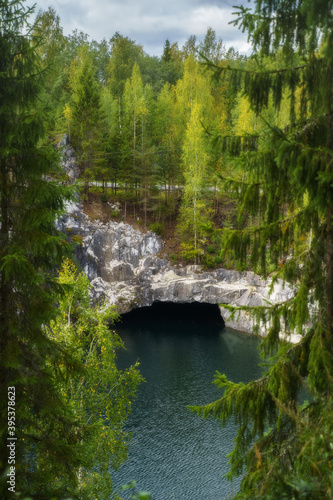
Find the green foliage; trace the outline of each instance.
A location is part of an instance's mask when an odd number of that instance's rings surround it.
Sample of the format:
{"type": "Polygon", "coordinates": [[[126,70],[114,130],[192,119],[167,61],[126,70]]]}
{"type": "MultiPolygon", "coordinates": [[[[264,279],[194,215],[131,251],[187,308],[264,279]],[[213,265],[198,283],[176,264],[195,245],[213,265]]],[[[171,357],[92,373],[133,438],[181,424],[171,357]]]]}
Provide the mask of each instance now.
{"type": "Polygon", "coordinates": [[[164,231],[164,227],[163,223],[159,222],[155,222],[151,224],[150,225],[150,230],[154,232],[156,234],[163,237],[164,231]]]}
{"type": "Polygon", "coordinates": [[[136,482],[137,481],[133,480],[128,484],[124,485],[122,485],[121,489],[122,493],[124,491],[128,491],[133,490],[129,498],[131,500],[151,500],[152,497],[150,493],[145,491],[136,491],[136,482]]]}
{"type": "Polygon", "coordinates": [[[176,184],[181,184],[183,180],[182,177],[182,169],[180,168],[181,160],[181,150],[179,136],[177,129],[177,116],[175,110],[176,103],[174,91],[167,82],[163,87],[157,96],[153,109],[152,130],[155,140],[157,152],[156,158],[157,166],[157,175],[159,183],[163,184],[166,188],[176,184]]]}
{"type": "MultiPolygon", "coordinates": [[[[145,55],[141,46],[116,32],[110,44],[90,42],[83,32],[64,37],[57,14],[51,9],[38,15],[32,31],[26,37],[21,34],[26,15],[17,1],[0,1],[0,99],[0,239],[0,268],[1,388],[15,383],[18,393],[19,438],[26,443],[18,461],[33,454],[35,466],[19,469],[21,492],[38,492],[48,498],[69,495],[96,496],[112,489],[107,462],[117,467],[126,455],[121,425],[129,410],[129,394],[134,394],[139,375],[104,369],[116,365],[113,350],[120,342],[107,328],[108,312],[89,308],[86,280],[67,264],[60,278],[72,282],[59,299],[60,314],[55,320],[55,270],[68,246],[54,228],[54,219],[62,213],[64,200],[71,197],[69,190],[50,179],[61,179],[56,166],[59,160],[55,151],[43,145],[46,121],[51,141],[66,130],[77,152],[84,180],[114,181],[114,194],[121,193],[125,211],[127,200],[144,209],[146,227],[149,210],[155,217],[151,229],[161,234],[165,220],[174,214],[182,191],[178,223],[184,258],[212,267],[217,265],[272,274],[296,285],[295,295],[282,304],[254,309],[255,321],[269,324],[269,334],[262,344],[263,355],[270,356],[264,378],[246,385],[230,383],[220,374],[215,380],[225,392],[220,400],[196,411],[225,421],[234,415],[241,426],[231,461],[231,476],[247,469],[238,498],[307,498],[332,496],[330,441],[331,394],[333,371],[333,304],[332,77],[332,7],[330,1],[256,0],[254,11],[240,6],[235,24],[248,31],[256,53],[249,60],[225,49],[210,27],[202,44],[192,35],[181,50],[167,41],[161,60],[145,55]],[[219,232],[212,229],[211,188],[217,177],[221,180],[214,198],[215,210],[226,192],[237,199],[238,213],[224,206],[219,232]],[[305,378],[313,401],[302,409],[297,405],[298,394],[305,378]],[[280,344],[279,333],[297,332],[303,338],[297,346],[280,344]],[[108,414],[102,407],[103,396],[113,398],[108,414]],[[207,176],[212,162],[217,162],[213,180],[207,176]],[[88,466],[91,455],[99,465],[94,472],[88,466]],[[219,80],[210,80],[214,66],[219,80]],[[116,392],[102,392],[109,389],[119,382],[116,392]],[[208,74],[198,62],[198,57],[205,62],[208,74]],[[315,421],[319,419],[322,433],[316,430],[315,421]],[[207,145],[211,136],[216,149],[207,145]],[[165,188],[163,201],[158,186],[165,188]],[[51,328],[47,337],[45,324],[51,328]]],[[[6,462],[6,446],[0,460],[6,462]]]]}
{"type": "Polygon", "coordinates": [[[179,133],[185,134],[186,127],[190,120],[191,113],[195,103],[201,107],[201,119],[208,124],[212,121],[213,115],[213,99],[211,93],[211,88],[208,76],[202,72],[200,66],[192,54],[191,54],[186,61],[184,67],[184,76],[178,81],[175,89],[177,98],[177,108],[179,133]]]}
{"type": "MultiPolygon", "coordinates": [[[[264,498],[332,498],[331,440],[333,361],[332,341],[333,336],[333,194],[331,181],[332,157],[332,59],[323,56],[325,44],[331,45],[332,4],[325,1],[319,4],[312,1],[256,1],[254,12],[241,6],[236,23],[248,30],[256,52],[252,62],[236,68],[232,64],[217,69],[219,75],[228,74],[231,87],[238,91],[241,85],[243,96],[234,115],[236,137],[220,137],[216,144],[222,147],[225,170],[236,174],[233,179],[221,173],[222,188],[238,200],[239,215],[246,213],[253,224],[244,227],[239,216],[237,225],[226,227],[220,231],[222,254],[233,257],[240,266],[257,270],[265,276],[274,270],[272,289],[278,277],[295,284],[295,290],[286,301],[273,306],[240,308],[253,314],[256,323],[265,322],[269,333],[260,346],[267,368],[263,377],[248,384],[232,383],[222,374],[216,374],[215,382],[224,392],[220,399],[205,406],[193,408],[199,415],[216,417],[224,425],[232,417],[239,427],[234,449],[230,456],[230,478],[245,472],[237,498],[245,499],[264,498]],[[296,345],[281,341],[280,334],[300,333],[301,339],[296,345]],[[299,405],[300,389],[305,386],[313,401],[305,407],[299,405]],[[281,109],[283,104],[283,118],[277,119],[272,111],[281,109]]],[[[229,307],[236,315],[238,309],[229,307]]]]}
{"type": "Polygon", "coordinates": [[[127,144],[131,151],[131,159],[128,163],[125,175],[130,184],[137,184],[140,177],[139,171],[141,170],[142,162],[141,164],[142,157],[139,157],[137,150],[142,146],[144,126],[144,121],[145,117],[148,113],[147,102],[144,89],[140,71],[138,64],[135,64],[130,78],[126,80],[123,99],[124,105],[124,134],[126,134],[127,144]]]}
{"type": "Polygon", "coordinates": [[[71,130],[72,143],[76,150],[79,156],[79,165],[82,171],[82,175],[85,180],[94,180],[92,179],[104,180],[106,166],[104,157],[105,143],[104,138],[105,118],[102,111],[101,104],[101,90],[96,78],[96,71],[93,65],[92,57],[88,50],[88,46],[82,46],[79,51],[76,58],[72,62],[70,70],[70,79],[71,97],[69,118],[71,130]]]}
{"type": "Polygon", "coordinates": [[[185,242],[181,243],[181,250],[180,255],[186,260],[192,262],[198,262],[200,258],[203,254],[203,250],[200,248],[196,248],[190,243],[183,243],[185,242]]]}
{"type": "Polygon", "coordinates": [[[213,245],[208,245],[206,249],[207,252],[213,254],[216,252],[216,247],[213,245]]]}
{"type": "Polygon", "coordinates": [[[222,39],[216,40],[216,32],[210,27],[208,27],[205,37],[203,42],[199,44],[199,52],[200,56],[203,60],[207,60],[211,61],[217,65],[222,60],[225,55],[225,48],[222,43],[222,39]]]}
{"type": "MultiPolygon", "coordinates": [[[[39,467],[40,462],[57,463],[70,482],[74,474],[71,469],[79,462],[80,442],[84,434],[81,430],[77,433],[77,418],[71,408],[66,407],[57,387],[58,366],[63,366],[63,374],[67,377],[80,368],[69,352],[63,350],[47,337],[44,326],[55,316],[55,292],[57,288],[55,269],[61,262],[63,255],[70,250],[63,237],[55,228],[54,220],[64,213],[64,204],[74,196],[72,190],[52,180],[52,173],[59,172],[59,157],[54,148],[45,145],[44,119],[47,112],[43,107],[44,72],[39,56],[40,38],[33,32],[26,31],[27,18],[31,10],[25,9],[18,1],[0,1],[0,101],[0,332],[1,438],[0,461],[2,472],[8,464],[8,417],[7,413],[8,387],[15,387],[16,455],[15,459],[16,491],[24,495],[38,491],[41,496],[51,498],[61,493],[50,486],[46,471],[41,481],[42,472],[39,467]]],[[[0,489],[2,498],[8,498],[7,477],[2,475],[0,489]]]]}
{"type": "Polygon", "coordinates": [[[185,182],[183,196],[178,225],[178,231],[182,236],[185,244],[191,248],[186,250],[186,259],[190,254],[194,257],[194,262],[198,262],[198,256],[202,254],[202,245],[204,233],[203,226],[209,222],[209,215],[208,204],[204,198],[203,191],[205,176],[205,171],[208,160],[208,156],[205,150],[205,146],[202,127],[200,121],[200,113],[201,109],[195,100],[183,148],[183,159],[185,166],[184,176],[185,182]]]}
{"type": "MultiPolygon", "coordinates": [[[[65,212],[65,201],[75,198],[73,190],[54,180],[60,178],[60,156],[54,148],[45,145],[45,125],[49,110],[44,107],[46,93],[52,92],[54,81],[45,68],[64,41],[57,16],[52,12],[39,15],[33,30],[24,35],[27,17],[31,10],[26,10],[17,1],[2,1],[0,5],[0,95],[0,260],[1,436],[1,469],[5,470],[8,462],[7,415],[8,387],[15,387],[16,445],[15,467],[17,492],[24,496],[43,498],[102,498],[111,492],[110,466],[116,469],[126,457],[128,437],[121,429],[141,378],[135,366],[121,372],[115,366],[115,351],[122,343],[109,329],[110,311],[90,308],[87,279],[68,267],[62,272],[60,281],[74,281],[68,287],[57,279],[56,270],[65,255],[73,249],[56,229],[54,221],[65,212]],[[48,44],[41,46],[42,30],[49,32],[48,44]]],[[[75,93],[66,117],[75,137],[80,109],[91,114],[92,102],[97,109],[99,98],[90,59],[82,49],[81,59],[72,66],[72,89],[75,93]]],[[[80,143],[83,153],[87,155],[93,136],[90,120],[80,143]]],[[[7,475],[1,477],[1,499],[8,496],[7,475]]]]}
{"type": "MultiPolygon", "coordinates": [[[[137,387],[142,379],[135,364],[122,372],[116,366],[116,351],[123,346],[121,339],[110,329],[110,323],[116,320],[117,316],[112,308],[106,308],[103,303],[91,308],[89,293],[90,283],[83,272],[79,273],[73,263],[66,259],[59,274],[59,283],[63,288],[63,294],[59,299],[59,312],[57,318],[51,322],[48,328],[48,335],[57,344],[71,353],[76,363],[83,366],[82,372],[68,379],[63,374],[60,391],[67,407],[72,409],[77,417],[77,428],[85,431],[85,438],[80,444],[81,464],[75,468],[76,482],[72,487],[79,492],[80,498],[109,498],[113,491],[110,468],[115,469],[127,459],[127,444],[130,437],[122,428],[136,394],[137,387]]],[[[60,473],[53,477],[55,486],[68,487],[68,478],[60,473]]],[[[42,470],[46,470],[46,464],[42,464],[42,470]]]]}
{"type": "Polygon", "coordinates": [[[127,37],[122,36],[118,31],[110,40],[111,44],[111,55],[108,67],[109,80],[108,81],[111,91],[115,97],[121,99],[123,95],[126,80],[130,78],[132,73],[134,64],[138,63],[139,59],[142,54],[142,47],[127,37]]]}
{"type": "MultiPolygon", "coordinates": [[[[182,52],[175,43],[166,42],[165,53],[160,59],[146,55],[142,47],[127,37],[115,33],[108,44],[104,39],[101,43],[88,41],[88,35],[76,30],[65,38],[57,13],[52,8],[38,13],[34,31],[46,38],[39,48],[44,67],[50,64],[45,96],[51,106],[48,119],[49,140],[58,142],[60,137],[66,132],[70,142],[74,146],[81,169],[81,176],[86,182],[86,191],[91,180],[99,180],[104,184],[109,181],[113,181],[115,195],[120,184],[133,191],[138,201],[143,204],[147,219],[147,210],[153,211],[156,204],[152,201],[151,192],[156,183],[166,187],[166,198],[174,198],[173,185],[183,186],[183,167],[181,163],[182,144],[190,116],[191,104],[196,100],[202,104],[202,113],[206,128],[218,121],[221,127],[226,126],[228,101],[224,98],[228,85],[224,85],[217,90],[201,69],[194,48],[198,46],[195,37],[190,37],[182,52]],[[133,85],[144,97],[144,109],[130,102],[133,96],[133,85]],[[132,81],[132,91],[128,86],[132,81]],[[136,78],[139,73],[141,82],[136,78]]],[[[209,27],[202,49],[205,54],[213,54],[217,62],[225,55],[221,40],[217,41],[215,32],[209,27]]]]}

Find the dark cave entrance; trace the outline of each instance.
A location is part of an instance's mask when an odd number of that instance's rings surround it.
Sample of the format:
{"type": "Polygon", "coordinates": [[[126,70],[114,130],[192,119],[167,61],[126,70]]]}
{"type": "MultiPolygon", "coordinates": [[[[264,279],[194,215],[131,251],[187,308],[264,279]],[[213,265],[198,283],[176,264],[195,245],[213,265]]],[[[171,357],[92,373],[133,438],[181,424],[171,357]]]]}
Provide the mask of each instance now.
{"type": "Polygon", "coordinates": [[[164,302],[156,301],[150,306],[134,309],[130,312],[122,315],[122,321],[141,321],[146,319],[155,320],[160,320],[165,322],[181,320],[191,324],[196,323],[202,323],[207,325],[212,324],[224,327],[225,325],[224,321],[220,313],[220,310],[217,304],[212,304],[195,302],[189,303],[182,303],[164,302]]]}

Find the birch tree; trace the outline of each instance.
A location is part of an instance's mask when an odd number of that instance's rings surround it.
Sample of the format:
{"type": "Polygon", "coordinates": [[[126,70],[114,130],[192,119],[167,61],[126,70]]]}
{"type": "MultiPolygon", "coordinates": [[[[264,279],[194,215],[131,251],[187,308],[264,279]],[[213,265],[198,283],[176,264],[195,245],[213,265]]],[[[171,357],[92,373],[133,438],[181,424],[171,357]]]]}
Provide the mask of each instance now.
{"type": "Polygon", "coordinates": [[[204,233],[203,229],[203,225],[208,222],[209,217],[209,213],[206,201],[203,192],[205,181],[205,173],[209,158],[206,149],[201,121],[201,106],[194,100],[190,120],[188,124],[183,147],[184,179],[185,181],[178,225],[178,231],[185,240],[185,255],[189,257],[193,257],[195,263],[197,263],[202,252],[202,246],[204,233]]]}
{"type": "Polygon", "coordinates": [[[124,102],[124,111],[126,118],[127,135],[131,151],[131,168],[128,168],[127,177],[131,184],[138,186],[140,174],[138,170],[139,164],[138,158],[139,154],[138,148],[140,148],[142,137],[143,139],[142,129],[144,117],[148,112],[140,70],[138,64],[134,64],[132,75],[126,82],[125,87],[123,100],[124,102]]]}

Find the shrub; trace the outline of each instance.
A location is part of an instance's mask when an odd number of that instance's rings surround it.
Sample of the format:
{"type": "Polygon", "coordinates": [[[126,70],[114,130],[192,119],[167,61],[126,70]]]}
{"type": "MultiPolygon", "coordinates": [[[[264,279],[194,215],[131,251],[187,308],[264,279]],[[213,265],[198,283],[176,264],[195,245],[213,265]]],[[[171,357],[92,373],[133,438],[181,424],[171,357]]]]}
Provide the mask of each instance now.
{"type": "Polygon", "coordinates": [[[215,253],[216,251],[216,247],[213,245],[209,245],[208,247],[207,245],[206,251],[211,254],[215,253]]]}
{"type": "Polygon", "coordinates": [[[151,232],[152,231],[156,234],[160,236],[163,236],[164,232],[164,225],[160,222],[155,222],[150,225],[151,232]]]}
{"type": "Polygon", "coordinates": [[[197,263],[202,255],[203,255],[203,250],[200,248],[195,249],[193,245],[191,244],[182,243],[181,245],[182,249],[180,253],[183,258],[188,261],[192,261],[195,263],[197,263]]]}

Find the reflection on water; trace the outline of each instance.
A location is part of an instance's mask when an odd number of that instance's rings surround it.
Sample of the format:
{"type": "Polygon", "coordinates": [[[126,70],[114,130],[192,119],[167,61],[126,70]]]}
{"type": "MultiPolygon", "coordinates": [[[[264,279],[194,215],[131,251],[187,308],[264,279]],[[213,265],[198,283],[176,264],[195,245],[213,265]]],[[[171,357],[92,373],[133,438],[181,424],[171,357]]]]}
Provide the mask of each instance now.
{"type": "Polygon", "coordinates": [[[136,480],[139,488],[151,491],[154,500],[202,500],[225,499],[238,489],[238,480],[231,483],[222,477],[228,470],[226,455],[232,450],[236,427],[231,421],[223,430],[218,421],[211,419],[204,421],[186,408],[187,405],[205,404],[221,397],[221,392],[211,383],[216,370],[226,374],[231,380],[247,382],[259,376],[262,370],[258,365],[260,359],[256,349],[259,342],[257,338],[223,327],[218,314],[203,308],[203,316],[199,303],[192,310],[178,305],[139,309],[133,314],[127,315],[116,329],[124,341],[127,350],[119,356],[119,366],[124,368],[139,358],[141,371],[146,381],[141,387],[125,429],[133,431],[132,444],[129,451],[129,460],[113,476],[116,486],[136,480]]]}

